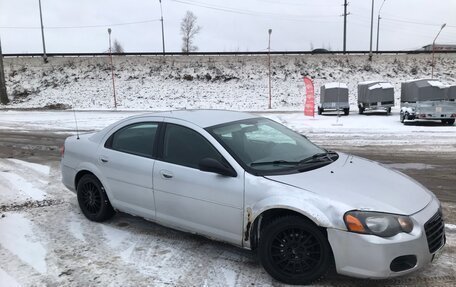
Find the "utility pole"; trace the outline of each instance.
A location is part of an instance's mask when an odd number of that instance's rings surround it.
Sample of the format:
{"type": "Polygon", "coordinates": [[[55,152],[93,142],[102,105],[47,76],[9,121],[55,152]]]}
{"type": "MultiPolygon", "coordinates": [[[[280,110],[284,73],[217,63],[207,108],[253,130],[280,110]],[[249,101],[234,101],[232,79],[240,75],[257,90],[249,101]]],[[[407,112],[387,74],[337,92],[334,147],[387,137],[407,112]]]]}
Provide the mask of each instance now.
{"type": "Polygon", "coordinates": [[[383,6],[386,0],[384,0],[379,10],[378,15],[377,32],[377,39],[376,50],[377,54],[379,50],[379,34],[380,20],[381,18],[380,13],[383,6]]]}
{"type": "Polygon", "coordinates": [[[112,56],[111,39],[111,28],[108,28],[109,40],[109,47],[110,61],[111,65],[112,79],[113,91],[114,103],[114,107],[117,108],[116,95],[115,84],[115,80],[114,69],[112,56]]]}
{"type": "Polygon", "coordinates": [[[165,55],[165,48],[164,31],[164,24],[163,15],[162,4],[161,0],[159,0],[160,5],[161,17],[161,21],[162,37],[162,45],[163,55],[165,55]]]}
{"type": "Polygon", "coordinates": [[[5,79],[4,69],[3,62],[3,56],[1,46],[1,39],[0,41],[0,103],[4,105],[6,105],[9,101],[7,94],[5,79]]]}
{"type": "Polygon", "coordinates": [[[268,45],[268,65],[269,71],[268,75],[269,85],[269,100],[268,109],[271,109],[272,94],[271,89],[271,64],[270,51],[270,47],[271,37],[272,29],[269,29],[268,32],[269,36],[268,45]]]}
{"type": "Polygon", "coordinates": [[[44,31],[43,21],[41,5],[41,0],[39,0],[39,10],[40,14],[41,32],[42,39],[43,51],[43,57],[44,63],[46,63],[48,62],[47,58],[45,42],[44,31]]]}
{"type": "Polygon", "coordinates": [[[343,17],[344,15],[344,22],[343,39],[343,51],[345,54],[346,50],[346,35],[347,19],[347,14],[348,16],[347,9],[347,4],[348,6],[347,0],[344,0],[344,12],[343,17]]]}
{"type": "Polygon", "coordinates": [[[373,36],[373,22],[374,6],[374,0],[372,0],[371,18],[371,23],[370,40],[370,44],[369,57],[369,61],[372,61],[372,52],[373,36]]]}

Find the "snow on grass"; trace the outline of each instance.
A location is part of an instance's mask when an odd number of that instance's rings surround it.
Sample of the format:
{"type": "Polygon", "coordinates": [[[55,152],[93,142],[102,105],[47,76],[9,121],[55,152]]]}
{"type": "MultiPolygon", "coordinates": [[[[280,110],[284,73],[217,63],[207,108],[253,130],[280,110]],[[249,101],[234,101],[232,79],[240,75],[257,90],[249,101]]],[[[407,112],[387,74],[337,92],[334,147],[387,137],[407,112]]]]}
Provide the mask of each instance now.
{"type": "Polygon", "coordinates": [[[21,214],[13,213],[7,213],[5,217],[0,219],[0,244],[6,249],[18,257],[18,258],[32,267],[37,271],[43,274],[47,272],[47,267],[45,259],[46,257],[46,250],[41,243],[43,239],[37,236],[33,229],[33,224],[21,214]]]}
{"type": "MultiPolygon", "coordinates": [[[[114,58],[118,108],[125,109],[157,110],[191,108],[227,108],[241,110],[259,110],[266,109],[268,105],[268,56],[227,56],[129,57],[119,56],[114,58]]],[[[393,83],[395,90],[395,103],[399,105],[401,82],[412,79],[430,77],[429,55],[386,55],[376,56],[369,62],[364,55],[273,55],[271,60],[272,74],[272,108],[282,110],[302,110],[304,97],[303,74],[311,77],[314,81],[317,105],[319,101],[320,88],[324,83],[343,82],[348,84],[350,106],[356,107],[357,83],[371,80],[379,80],[393,83]]],[[[49,58],[49,64],[43,64],[40,58],[8,58],[4,60],[7,87],[12,102],[7,107],[20,108],[40,107],[58,104],[72,106],[78,109],[113,109],[113,97],[109,59],[105,57],[78,57],[76,58],[49,58]]],[[[441,55],[436,56],[439,63],[435,70],[434,77],[445,83],[454,84],[456,80],[455,66],[456,58],[453,54],[441,55]]]]}
{"type": "Polygon", "coordinates": [[[25,161],[16,159],[7,159],[10,161],[17,164],[33,170],[43,175],[49,175],[50,171],[50,167],[46,165],[38,164],[25,161]]]}
{"type": "Polygon", "coordinates": [[[19,287],[21,286],[17,281],[1,268],[0,269],[0,286],[11,287],[19,287]]]}

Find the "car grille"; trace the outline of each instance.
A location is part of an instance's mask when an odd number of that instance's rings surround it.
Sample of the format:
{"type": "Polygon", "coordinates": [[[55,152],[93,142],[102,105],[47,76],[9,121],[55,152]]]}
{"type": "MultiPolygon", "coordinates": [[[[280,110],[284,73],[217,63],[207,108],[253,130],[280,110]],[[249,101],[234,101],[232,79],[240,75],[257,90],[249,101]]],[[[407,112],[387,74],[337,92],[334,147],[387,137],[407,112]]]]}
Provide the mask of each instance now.
{"type": "Polygon", "coordinates": [[[439,249],[445,242],[444,221],[443,223],[442,214],[440,210],[433,216],[433,217],[426,222],[424,226],[430,253],[433,253],[439,249]]]}

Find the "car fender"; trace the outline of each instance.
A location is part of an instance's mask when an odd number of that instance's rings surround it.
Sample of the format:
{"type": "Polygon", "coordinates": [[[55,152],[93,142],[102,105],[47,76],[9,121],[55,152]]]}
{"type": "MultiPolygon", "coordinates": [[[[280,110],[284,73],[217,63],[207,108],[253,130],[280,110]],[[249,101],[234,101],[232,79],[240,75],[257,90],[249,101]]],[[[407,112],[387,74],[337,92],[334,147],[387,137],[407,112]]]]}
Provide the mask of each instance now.
{"type": "Polygon", "coordinates": [[[343,219],[344,212],[349,208],[340,204],[327,199],[323,200],[311,194],[307,194],[307,196],[292,197],[284,196],[274,196],[266,198],[256,203],[252,206],[246,207],[243,246],[246,248],[251,248],[250,236],[256,232],[259,237],[259,230],[254,230],[259,224],[253,224],[259,220],[261,215],[269,210],[278,209],[283,209],[295,212],[300,214],[307,218],[318,226],[325,228],[332,228],[346,230],[346,229],[343,219]]]}
{"type": "Polygon", "coordinates": [[[335,223],[342,212],[339,211],[340,207],[329,204],[326,200],[323,202],[319,199],[313,196],[288,197],[280,196],[273,196],[262,200],[250,207],[247,207],[247,213],[250,213],[250,219],[252,223],[265,211],[273,209],[287,209],[301,214],[306,217],[317,225],[323,227],[333,227],[345,228],[342,226],[338,226],[335,223]]]}

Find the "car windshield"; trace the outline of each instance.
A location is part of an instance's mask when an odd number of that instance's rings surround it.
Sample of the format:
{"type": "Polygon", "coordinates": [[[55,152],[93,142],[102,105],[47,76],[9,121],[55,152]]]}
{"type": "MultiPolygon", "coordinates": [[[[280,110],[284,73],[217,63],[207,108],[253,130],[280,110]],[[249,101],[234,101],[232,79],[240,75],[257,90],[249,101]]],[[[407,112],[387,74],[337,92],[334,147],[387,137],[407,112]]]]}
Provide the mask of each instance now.
{"type": "Polygon", "coordinates": [[[246,170],[252,171],[256,174],[272,174],[277,173],[302,171],[319,167],[332,162],[337,156],[337,154],[329,152],[315,145],[302,135],[295,132],[289,129],[284,126],[266,118],[251,119],[228,123],[209,128],[208,130],[236,159],[246,170]]]}

